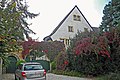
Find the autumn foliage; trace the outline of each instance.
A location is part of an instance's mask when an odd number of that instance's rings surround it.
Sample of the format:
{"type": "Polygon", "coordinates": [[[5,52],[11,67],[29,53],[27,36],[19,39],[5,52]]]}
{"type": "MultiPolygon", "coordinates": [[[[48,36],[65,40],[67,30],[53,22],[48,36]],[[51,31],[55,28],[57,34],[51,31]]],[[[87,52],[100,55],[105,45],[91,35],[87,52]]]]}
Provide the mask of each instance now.
{"type": "Polygon", "coordinates": [[[56,62],[56,69],[59,70],[66,70],[69,63],[68,59],[68,55],[63,51],[61,51],[57,56],[55,60],[56,62]]]}
{"type": "Polygon", "coordinates": [[[120,62],[119,56],[120,58],[120,33],[119,29],[115,29],[113,28],[108,32],[106,32],[99,34],[92,32],[88,32],[88,31],[86,32],[78,33],[78,35],[72,39],[71,40],[71,45],[68,49],[67,51],[69,59],[69,70],[73,70],[78,71],[86,75],[91,75],[96,76],[100,74],[105,74],[111,72],[119,72],[120,70],[120,64],[119,60],[120,62]]]}
{"type": "Polygon", "coordinates": [[[35,54],[32,56],[37,57],[35,56],[39,57],[44,54],[51,60],[49,61],[53,61],[54,59],[58,54],[60,52],[65,50],[65,47],[63,43],[58,41],[48,42],[42,42],[44,41],[40,42],[36,41],[31,38],[30,38],[26,41],[22,42],[22,48],[23,46],[22,54],[23,58],[29,54],[31,53],[35,54]]]}
{"type": "Polygon", "coordinates": [[[36,41],[31,38],[29,38],[28,41],[26,41],[22,42],[22,49],[23,47],[22,54],[23,59],[26,55],[30,53],[30,50],[32,50],[34,45],[35,45],[36,42],[34,42],[36,41]]]}

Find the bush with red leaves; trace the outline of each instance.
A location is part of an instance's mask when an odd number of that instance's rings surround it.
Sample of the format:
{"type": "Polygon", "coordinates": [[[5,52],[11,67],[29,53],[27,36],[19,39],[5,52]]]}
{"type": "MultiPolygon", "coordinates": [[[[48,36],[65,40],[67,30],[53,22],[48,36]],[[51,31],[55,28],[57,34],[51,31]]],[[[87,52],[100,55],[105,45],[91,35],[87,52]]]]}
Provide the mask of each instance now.
{"type": "Polygon", "coordinates": [[[68,66],[69,70],[73,70],[78,71],[86,75],[91,75],[96,76],[101,74],[105,74],[111,72],[120,72],[120,57],[119,59],[120,55],[120,30],[118,29],[112,29],[108,32],[105,32],[101,34],[97,35],[95,33],[87,32],[87,35],[86,32],[82,32],[82,33],[77,35],[72,39],[71,40],[71,44],[67,51],[69,62],[68,66]]]}

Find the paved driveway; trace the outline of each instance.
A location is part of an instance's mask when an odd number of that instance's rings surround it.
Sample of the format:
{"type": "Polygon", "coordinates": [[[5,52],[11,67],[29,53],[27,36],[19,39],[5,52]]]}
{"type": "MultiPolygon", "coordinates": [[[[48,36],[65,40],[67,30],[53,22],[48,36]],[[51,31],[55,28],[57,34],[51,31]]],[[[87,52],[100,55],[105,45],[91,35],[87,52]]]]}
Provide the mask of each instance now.
{"type": "MultiPolygon", "coordinates": [[[[83,78],[73,77],[60,75],[56,75],[51,73],[47,73],[47,80],[93,80],[91,79],[83,78]]],[[[14,78],[14,74],[3,74],[3,79],[1,80],[16,80],[14,78]]]]}
{"type": "Polygon", "coordinates": [[[2,80],[15,80],[14,77],[15,79],[14,75],[15,74],[3,74],[2,80]]]}
{"type": "Polygon", "coordinates": [[[93,80],[91,79],[83,78],[75,77],[65,76],[61,75],[57,75],[50,73],[48,74],[47,75],[47,80],[93,80]]]}

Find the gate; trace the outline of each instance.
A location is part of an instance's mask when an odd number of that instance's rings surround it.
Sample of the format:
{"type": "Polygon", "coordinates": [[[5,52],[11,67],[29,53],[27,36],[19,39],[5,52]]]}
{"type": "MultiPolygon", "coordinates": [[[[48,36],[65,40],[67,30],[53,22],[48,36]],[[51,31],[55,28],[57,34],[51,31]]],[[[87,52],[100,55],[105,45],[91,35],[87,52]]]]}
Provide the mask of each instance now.
{"type": "Polygon", "coordinates": [[[50,62],[45,60],[35,60],[32,62],[37,62],[41,64],[46,71],[50,70],[50,62]]]}
{"type": "Polygon", "coordinates": [[[46,71],[50,70],[50,61],[44,60],[35,60],[35,58],[30,59],[30,56],[27,56],[25,60],[27,62],[37,62],[41,64],[46,71]]]}
{"type": "Polygon", "coordinates": [[[8,59],[10,63],[8,65],[6,69],[6,73],[14,73],[16,69],[16,65],[17,61],[16,57],[12,56],[9,56],[8,59]]]}

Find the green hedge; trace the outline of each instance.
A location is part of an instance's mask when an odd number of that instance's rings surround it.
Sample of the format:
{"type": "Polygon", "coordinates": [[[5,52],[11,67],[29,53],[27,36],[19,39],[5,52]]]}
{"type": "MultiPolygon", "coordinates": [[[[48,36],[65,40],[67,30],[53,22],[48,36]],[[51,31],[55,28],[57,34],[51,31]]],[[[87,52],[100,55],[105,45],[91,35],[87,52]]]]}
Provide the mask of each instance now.
{"type": "Polygon", "coordinates": [[[84,77],[83,76],[81,73],[74,71],[69,71],[57,70],[53,70],[52,73],[60,75],[64,75],[77,77],[82,77],[80,76],[84,77]]]}
{"type": "Polygon", "coordinates": [[[102,76],[100,76],[94,79],[97,80],[120,80],[120,73],[112,73],[102,76]]]}

